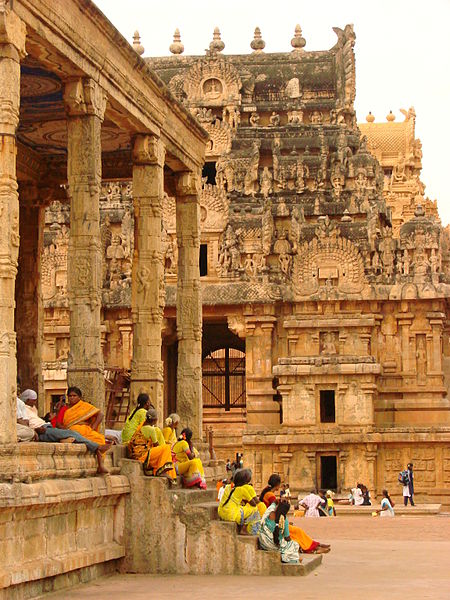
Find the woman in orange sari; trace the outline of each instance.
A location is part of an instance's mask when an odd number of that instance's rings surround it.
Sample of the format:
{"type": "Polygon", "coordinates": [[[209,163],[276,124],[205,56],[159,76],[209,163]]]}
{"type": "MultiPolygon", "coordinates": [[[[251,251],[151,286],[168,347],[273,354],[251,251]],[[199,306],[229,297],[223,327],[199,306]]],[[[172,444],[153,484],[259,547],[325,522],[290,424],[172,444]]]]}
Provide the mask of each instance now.
{"type": "Polygon", "coordinates": [[[139,425],[128,444],[128,453],[130,458],[140,461],[143,465],[145,475],[152,476],[164,476],[171,480],[176,479],[176,472],[173,465],[170,445],[166,444],[161,430],[156,426],[157,418],[157,412],[154,408],[150,408],[147,412],[145,422],[139,425]]]}
{"type": "Polygon", "coordinates": [[[98,430],[103,419],[103,414],[100,409],[82,399],[82,393],[80,389],[72,386],[68,388],[67,398],[68,400],[68,407],[65,411],[63,417],[63,427],[71,430],[76,431],[86,438],[101,445],[105,445],[105,437],[98,430]]]}
{"type": "MultiPolygon", "coordinates": [[[[322,544],[314,540],[309,536],[299,527],[297,527],[289,523],[290,538],[298,543],[303,553],[328,553],[331,547],[327,544],[322,544]]],[[[281,483],[281,477],[277,474],[273,474],[269,477],[268,484],[262,491],[259,499],[267,508],[273,504],[276,505],[279,501],[275,494],[280,489],[281,483]]]]}

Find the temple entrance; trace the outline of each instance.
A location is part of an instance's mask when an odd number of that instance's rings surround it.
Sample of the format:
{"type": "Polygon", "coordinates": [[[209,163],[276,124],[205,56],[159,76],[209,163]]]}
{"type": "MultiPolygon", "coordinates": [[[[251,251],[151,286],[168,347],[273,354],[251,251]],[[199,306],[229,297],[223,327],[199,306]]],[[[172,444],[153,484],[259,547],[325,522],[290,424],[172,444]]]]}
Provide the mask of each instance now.
{"type": "Polygon", "coordinates": [[[337,455],[321,455],[320,458],[320,488],[326,490],[337,490],[337,455]]]}
{"type": "Polygon", "coordinates": [[[229,330],[226,323],[204,323],[203,328],[202,394],[203,404],[203,423],[205,428],[210,427],[216,432],[233,427],[233,432],[241,431],[246,421],[246,375],[245,342],[229,330]]]}

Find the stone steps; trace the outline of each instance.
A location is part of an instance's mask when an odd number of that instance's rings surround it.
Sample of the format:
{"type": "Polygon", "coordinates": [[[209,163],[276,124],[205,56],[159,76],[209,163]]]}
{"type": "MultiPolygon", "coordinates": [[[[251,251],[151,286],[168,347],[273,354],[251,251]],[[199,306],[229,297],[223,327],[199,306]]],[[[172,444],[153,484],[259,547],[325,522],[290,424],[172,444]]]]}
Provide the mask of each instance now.
{"type": "Polygon", "coordinates": [[[323,555],[303,555],[300,565],[282,565],[279,552],[267,552],[259,549],[257,536],[238,536],[236,523],[220,521],[217,514],[216,490],[185,489],[171,486],[164,478],[144,477],[140,463],[126,459],[122,463],[122,474],[127,475],[131,486],[130,503],[130,535],[125,537],[129,545],[124,562],[124,571],[139,573],[171,573],[201,575],[306,575],[321,564],[323,555]]]}
{"type": "MultiPolygon", "coordinates": [[[[413,507],[400,505],[397,502],[394,507],[395,515],[398,516],[410,516],[415,517],[420,516],[435,515],[440,512],[442,505],[440,504],[417,504],[413,507]]],[[[358,506],[335,504],[335,507],[337,516],[356,516],[369,515],[381,507],[378,503],[376,505],[368,506],[358,506]]]]}

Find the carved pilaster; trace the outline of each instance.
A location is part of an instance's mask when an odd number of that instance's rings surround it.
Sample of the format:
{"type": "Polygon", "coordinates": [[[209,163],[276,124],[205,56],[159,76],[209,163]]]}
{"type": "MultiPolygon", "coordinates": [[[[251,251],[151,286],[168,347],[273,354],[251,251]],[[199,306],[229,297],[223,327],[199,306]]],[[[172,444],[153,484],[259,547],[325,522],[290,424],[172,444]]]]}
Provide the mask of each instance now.
{"type": "Polygon", "coordinates": [[[0,443],[12,443],[16,441],[16,409],[15,405],[16,389],[16,338],[14,327],[15,282],[17,271],[19,244],[19,207],[16,174],[16,131],[19,120],[20,88],[20,61],[25,55],[25,25],[9,7],[9,3],[0,2],[0,443]]]}
{"type": "Polygon", "coordinates": [[[177,410],[184,426],[188,425],[193,430],[195,438],[200,439],[202,435],[202,370],[201,353],[202,331],[202,309],[199,264],[200,228],[199,173],[184,172],[177,175],[176,190],[176,223],[178,250],[177,311],[178,356],[177,375],[177,410]]]}
{"type": "Polygon", "coordinates": [[[317,453],[314,451],[307,451],[306,454],[310,464],[310,467],[312,483],[313,488],[318,488],[317,471],[317,453]]]}
{"type": "Polygon", "coordinates": [[[133,190],[135,221],[135,240],[133,262],[132,290],[133,354],[131,380],[131,398],[134,403],[140,391],[148,393],[152,403],[158,411],[159,419],[163,419],[163,366],[161,358],[161,350],[162,338],[161,334],[165,299],[164,270],[162,246],[162,203],[164,187],[164,172],[165,150],[163,143],[156,136],[140,135],[135,140],[133,150],[133,190]]]}
{"type": "Polygon", "coordinates": [[[68,292],[70,311],[70,351],[68,361],[68,384],[80,387],[85,398],[103,410],[104,406],[104,368],[101,344],[101,322],[100,317],[101,307],[102,261],[100,235],[99,197],[101,182],[101,126],[106,105],[106,95],[97,83],[90,79],[80,79],[66,82],[64,97],[67,114],[68,152],[68,194],[70,198],[70,230],[68,254],[68,292]]]}
{"type": "Polygon", "coordinates": [[[40,413],[44,415],[45,403],[42,369],[42,347],[44,314],[41,284],[41,259],[43,243],[46,197],[47,190],[42,190],[34,185],[20,185],[19,189],[20,203],[20,241],[18,275],[16,285],[16,306],[15,317],[17,337],[17,356],[18,372],[23,390],[30,387],[38,392],[40,413]]]}

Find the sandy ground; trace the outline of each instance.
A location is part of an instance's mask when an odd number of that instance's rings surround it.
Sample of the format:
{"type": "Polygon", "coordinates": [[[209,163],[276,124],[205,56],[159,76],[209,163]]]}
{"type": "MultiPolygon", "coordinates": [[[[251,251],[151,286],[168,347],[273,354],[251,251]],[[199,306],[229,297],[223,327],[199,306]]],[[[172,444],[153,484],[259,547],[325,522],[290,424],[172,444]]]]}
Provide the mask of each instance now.
{"type": "Polygon", "coordinates": [[[441,516],[380,518],[365,517],[344,517],[333,519],[296,519],[296,524],[302,527],[315,539],[332,544],[332,551],[324,556],[322,565],[307,577],[268,577],[220,576],[198,577],[119,575],[104,579],[69,590],[44,596],[45,600],[146,600],[152,598],[166,599],[213,600],[217,599],[272,600],[276,598],[310,600],[345,600],[358,597],[362,600],[430,599],[437,600],[450,600],[450,515],[441,516]]]}

